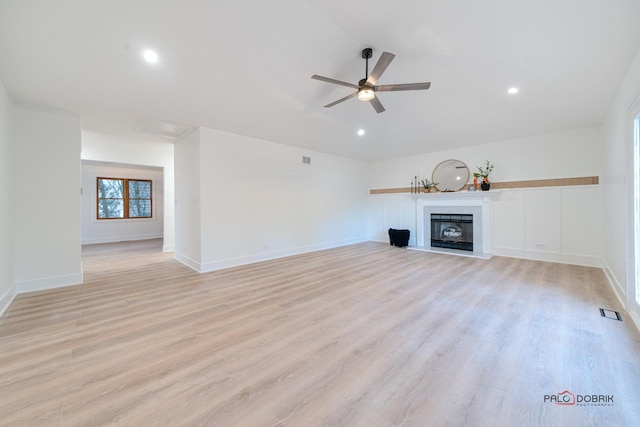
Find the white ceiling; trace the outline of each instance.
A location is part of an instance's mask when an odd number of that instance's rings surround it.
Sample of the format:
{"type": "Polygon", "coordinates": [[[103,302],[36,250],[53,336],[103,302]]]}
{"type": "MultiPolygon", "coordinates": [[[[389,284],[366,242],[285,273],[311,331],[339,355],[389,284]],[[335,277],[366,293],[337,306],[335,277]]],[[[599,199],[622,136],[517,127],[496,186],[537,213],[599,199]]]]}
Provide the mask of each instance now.
{"type": "Polygon", "coordinates": [[[116,133],[131,132],[141,118],[184,125],[203,126],[315,150],[364,159],[383,159],[601,124],[625,72],[640,44],[640,0],[406,0],[402,1],[376,0],[227,0],[0,0],[0,78],[15,101],[79,113],[84,129],[116,133]],[[373,65],[383,50],[397,55],[378,84],[432,81],[429,91],[382,93],[378,96],[387,111],[377,115],[368,103],[352,99],[327,110],[321,106],[349,94],[351,89],[309,79],[313,73],[355,83],[365,74],[361,51],[365,46],[374,48],[373,65]],[[140,58],[144,48],[155,48],[161,60],[152,67],[140,58]],[[510,86],[518,86],[521,92],[514,96],[505,93],[510,86]],[[360,127],[368,132],[362,138],[355,134],[360,127]]]}

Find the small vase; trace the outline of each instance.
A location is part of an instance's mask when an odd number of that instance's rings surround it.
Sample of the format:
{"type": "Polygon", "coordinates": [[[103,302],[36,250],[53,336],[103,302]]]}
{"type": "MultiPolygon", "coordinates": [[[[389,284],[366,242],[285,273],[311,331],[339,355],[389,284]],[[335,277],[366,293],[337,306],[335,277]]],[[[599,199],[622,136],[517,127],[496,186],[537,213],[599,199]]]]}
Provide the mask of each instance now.
{"type": "Polygon", "coordinates": [[[478,190],[478,178],[476,177],[474,177],[473,181],[473,185],[475,190],[478,190]]]}
{"type": "Polygon", "coordinates": [[[486,180],[481,183],[481,187],[482,191],[489,191],[490,189],[490,182],[487,180],[486,180]]]}

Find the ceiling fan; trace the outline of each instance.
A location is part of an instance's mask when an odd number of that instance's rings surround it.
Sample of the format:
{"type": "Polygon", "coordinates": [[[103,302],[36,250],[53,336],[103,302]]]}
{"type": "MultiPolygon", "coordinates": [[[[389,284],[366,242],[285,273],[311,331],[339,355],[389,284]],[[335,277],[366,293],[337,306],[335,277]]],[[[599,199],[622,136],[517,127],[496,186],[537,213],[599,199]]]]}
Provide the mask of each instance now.
{"type": "Polygon", "coordinates": [[[358,91],[324,106],[328,108],[357,96],[359,100],[365,101],[369,101],[378,114],[386,110],[376,96],[376,92],[400,91],[415,90],[427,90],[430,86],[430,82],[400,84],[376,85],[377,81],[395,57],[393,53],[383,52],[370,74],[368,74],[368,62],[372,55],[373,50],[369,48],[362,49],[362,56],[366,61],[365,78],[360,80],[357,85],[317,75],[314,75],[310,78],[339,85],[350,87],[358,91]]]}

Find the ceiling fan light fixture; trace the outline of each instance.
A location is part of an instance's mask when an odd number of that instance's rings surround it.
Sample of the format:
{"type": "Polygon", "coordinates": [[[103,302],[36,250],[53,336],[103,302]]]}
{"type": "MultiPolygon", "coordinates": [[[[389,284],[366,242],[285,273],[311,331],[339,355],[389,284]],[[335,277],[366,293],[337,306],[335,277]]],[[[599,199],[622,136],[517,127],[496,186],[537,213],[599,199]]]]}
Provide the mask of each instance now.
{"type": "Polygon", "coordinates": [[[158,62],[158,55],[155,51],[148,49],[143,52],[143,56],[146,61],[151,64],[154,64],[158,62]]]}
{"type": "Polygon", "coordinates": [[[372,100],[375,96],[374,90],[372,88],[368,87],[362,87],[358,92],[358,99],[362,101],[368,101],[372,100]]]}

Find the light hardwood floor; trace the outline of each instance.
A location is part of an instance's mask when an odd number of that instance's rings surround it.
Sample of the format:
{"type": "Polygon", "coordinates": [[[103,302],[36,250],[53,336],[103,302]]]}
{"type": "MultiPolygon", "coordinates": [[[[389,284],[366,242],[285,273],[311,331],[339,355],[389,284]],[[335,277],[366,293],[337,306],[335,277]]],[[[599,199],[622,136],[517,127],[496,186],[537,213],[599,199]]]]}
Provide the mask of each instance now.
{"type": "Polygon", "coordinates": [[[600,269],[498,257],[485,260],[406,250],[370,242],[200,275],[160,252],[160,241],[97,245],[84,248],[85,285],[18,296],[0,321],[0,425],[86,425],[355,426],[463,426],[637,426],[640,419],[640,335],[623,311],[623,322],[600,318],[599,307],[621,310],[600,269]],[[565,390],[582,395],[614,395],[613,406],[562,406],[544,402],[544,395],[554,395],[565,390]]]}

